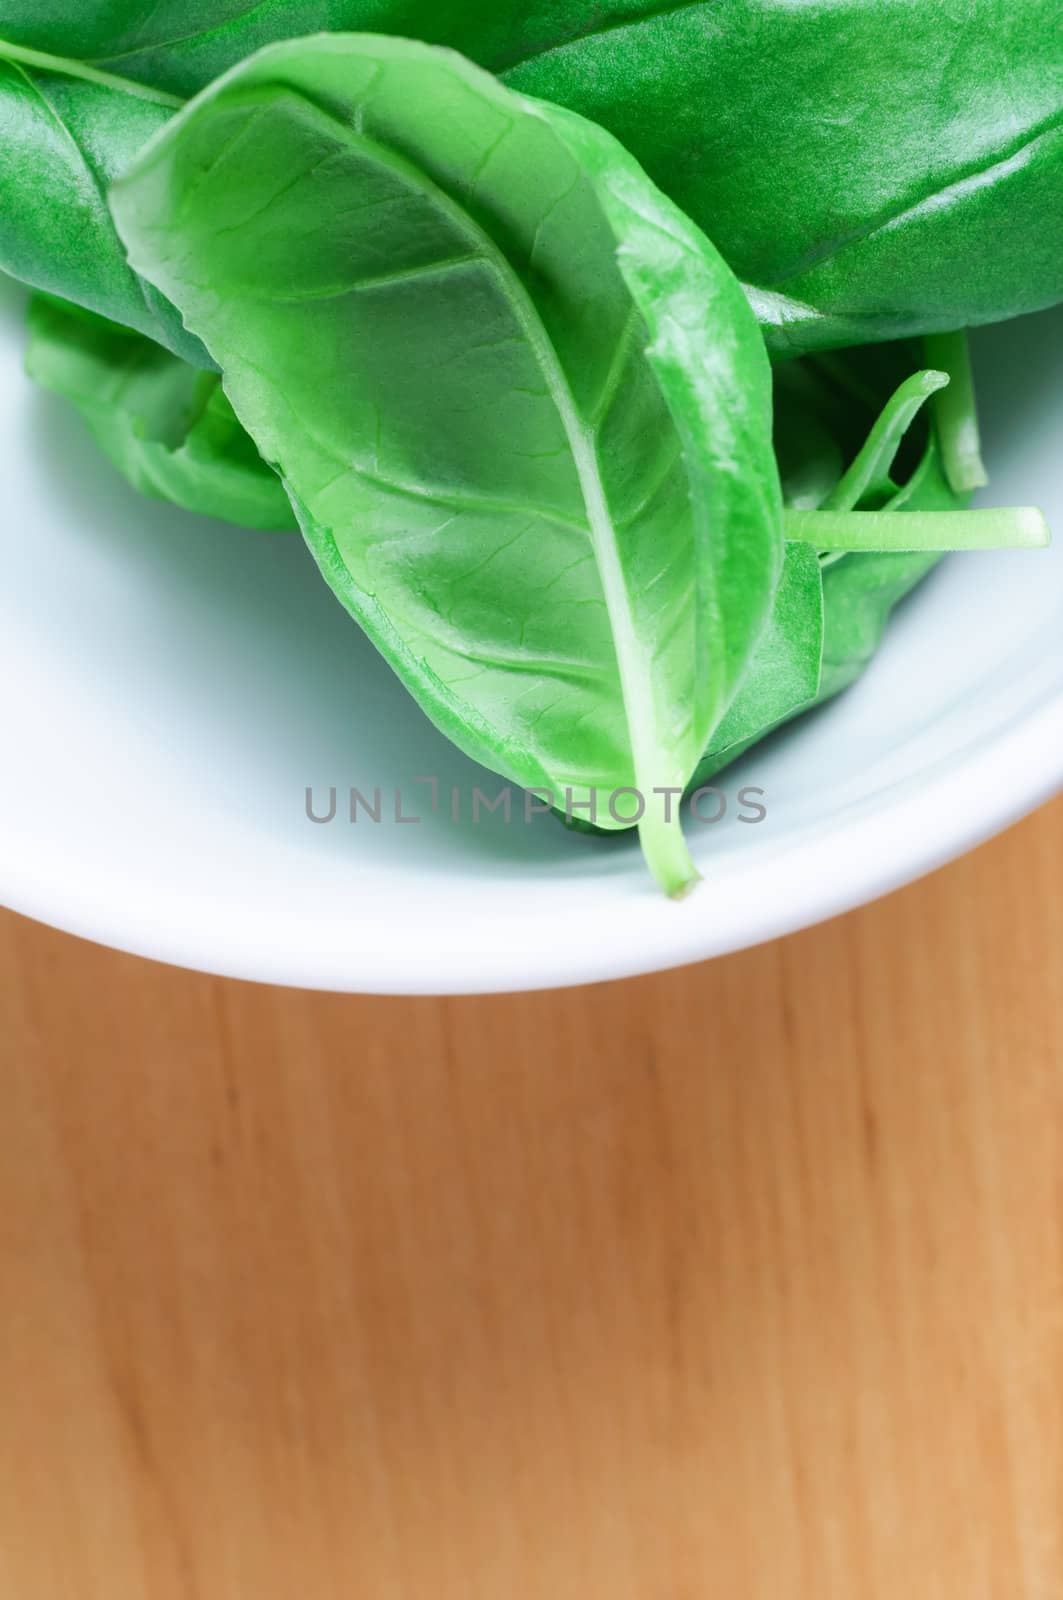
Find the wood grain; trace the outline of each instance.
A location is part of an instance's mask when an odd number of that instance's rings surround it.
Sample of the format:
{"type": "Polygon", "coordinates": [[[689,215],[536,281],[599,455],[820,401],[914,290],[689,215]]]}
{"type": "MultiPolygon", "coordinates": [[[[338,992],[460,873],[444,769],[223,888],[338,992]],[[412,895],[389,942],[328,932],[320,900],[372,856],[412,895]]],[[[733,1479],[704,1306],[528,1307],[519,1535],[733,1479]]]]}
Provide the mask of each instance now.
{"type": "Polygon", "coordinates": [[[288,993],[186,974],[100,950],[5,914],[0,939],[0,1595],[20,1600],[715,1600],[1055,1600],[1063,1584],[1063,801],[970,858],[890,900],[784,943],[658,979],[555,995],[417,1003],[288,993]]]}

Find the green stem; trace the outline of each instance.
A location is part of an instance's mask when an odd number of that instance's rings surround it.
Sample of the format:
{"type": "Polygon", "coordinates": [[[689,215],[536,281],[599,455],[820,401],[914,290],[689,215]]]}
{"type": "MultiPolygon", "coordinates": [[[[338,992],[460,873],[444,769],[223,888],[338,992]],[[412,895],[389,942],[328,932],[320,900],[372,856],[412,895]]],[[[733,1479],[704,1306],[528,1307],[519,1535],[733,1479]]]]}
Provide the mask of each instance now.
{"type": "Polygon", "coordinates": [[[891,468],[906,434],[925,402],[949,384],[949,374],[936,370],[926,370],[916,373],[900,385],[876,421],[863,448],[839,482],[823,502],[822,510],[841,512],[853,511],[870,491],[887,487],[891,468]]]}
{"type": "Polygon", "coordinates": [[[983,463],[972,369],[966,332],[960,331],[929,335],[923,340],[927,363],[948,372],[950,380],[948,388],[934,397],[933,414],[946,477],[956,493],[969,492],[985,486],[989,480],[983,463]]]}
{"type": "Polygon", "coordinates": [[[19,46],[0,40],[0,59],[65,76],[79,79],[177,110],[185,104],[183,100],[168,93],[99,70],[79,61],[19,46]]]}
{"type": "Polygon", "coordinates": [[[1043,548],[1051,541],[1044,515],[1033,507],[968,511],[900,512],[788,511],[785,518],[786,538],[810,543],[821,551],[850,552],[936,552],[1031,548],[1043,548]]]}
{"type": "MultiPolygon", "coordinates": [[[[678,900],[686,897],[701,880],[701,876],[693,863],[677,812],[667,821],[648,813],[638,825],[640,841],[646,861],[659,884],[671,898],[678,900]]],[[[648,804],[658,798],[654,796],[647,799],[648,804]]]]}

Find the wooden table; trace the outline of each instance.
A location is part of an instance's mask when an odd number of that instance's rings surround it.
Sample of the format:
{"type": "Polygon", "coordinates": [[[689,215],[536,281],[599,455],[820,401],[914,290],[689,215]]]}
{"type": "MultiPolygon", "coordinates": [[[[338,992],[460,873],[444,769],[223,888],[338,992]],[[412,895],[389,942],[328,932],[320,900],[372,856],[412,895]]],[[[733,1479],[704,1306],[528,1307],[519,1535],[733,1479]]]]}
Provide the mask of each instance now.
{"type": "Polygon", "coordinates": [[[215,980],[109,953],[6,915],[0,922],[0,1587],[4,1600],[930,1600],[1057,1600],[1063,1588],[1063,800],[967,860],[890,900],[802,936],[708,966],[617,987],[489,1000],[406,1002],[298,994],[215,980]]]}

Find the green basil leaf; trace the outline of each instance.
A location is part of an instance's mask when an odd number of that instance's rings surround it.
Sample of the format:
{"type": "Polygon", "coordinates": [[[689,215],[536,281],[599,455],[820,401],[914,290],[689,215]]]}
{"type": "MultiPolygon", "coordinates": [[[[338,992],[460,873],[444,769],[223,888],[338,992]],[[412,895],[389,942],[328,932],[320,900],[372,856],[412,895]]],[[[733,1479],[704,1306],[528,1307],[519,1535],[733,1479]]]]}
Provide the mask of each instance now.
{"type": "Polygon", "coordinates": [[[780,350],[846,345],[997,320],[1048,305],[1063,297],[1059,220],[1063,198],[1063,71],[1058,0],[982,0],[977,9],[940,0],[833,0],[830,4],[721,4],[719,0],[604,0],[582,4],[545,0],[256,0],[114,0],[89,8],[81,0],[0,0],[0,37],[62,55],[80,55],[102,69],[187,97],[264,43],[325,29],[408,35],[460,49],[520,90],[575,109],[613,131],[672,198],[705,230],[752,292],[759,312],[780,350]]]}
{"type": "Polygon", "coordinates": [[[638,790],[648,808],[639,831],[651,866],[672,893],[695,877],[676,817],[652,792],[685,787],[745,671],[769,609],[782,558],[781,495],[771,446],[770,373],[759,329],[737,282],[707,240],[665,199],[611,136],[569,112],[521,98],[455,54],[391,38],[335,35],[266,49],[207,91],[171,122],[112,191],[112,208],[133,264],[171,299],[220,365],[237,415],[284,478],[323,574],[437,724],[471,756],[531,789],[592,792],[606,826],[624,825],[608,808],[618,789],[638,790]]]}
{"type": "Polygon", "coordinates": [[[137,490],[199,513],[252,528],[278,530],[297,527],[282,481],[261,457],[233,412],[216,373],[194,368],[144,336],[41,294],[31,298],[26,366],[30,376],[43,387],[64,396],[77,407],[102,451],[137,490]]]}
{"type": "Polygon", "coordinates": [[[704,782],[779,725],[815,703],[820,691],[825,633],[823,578],[818,554],[809,544],[786,542],[784,566],[769,621],[761,637],[740,692],[709,744],[691,786],[704,782]]]}
{"type": "Polygon", "coordinates": [[[39,289],[71,301],[152,337],[193,362],[209,365],[201,345],[186,333],[174,308],[129,268],[109,214],[106,196],[110,182],[172,114],[176,101],[135,84],[120,84],[40,67],[25,59],[12,58],[0,44],[0,269],[39,289]]]}
{"type": "Polygon", "coordinates": [[[1063,200],[1063,57],[1058,0],[986,0],[976,10],[937,0],[831,0],[831,4],[723,4],[713,0],[663,7],[651,0],[616,0],[583,11],[577,38],[508,68],[507,79],[523,91],[561,100],[610,128],[688,213],[711,233],[737,274],[764,294],[758,309],[784,349],[846,344],[1001,319],[1063,298],[1059,221],[1063,200]]]}
{"type": "MultiPolygon", "coordinates": [[[[892,611],[942,559],[940,554],[921,552],[900,554],[890,553],[850,554],[823,567],[825,630],[821,686],[817,704],[825,702],[855,682],[866,669],[879,649],[892,611]]],[[[936,512],[964,509],[970,497],[958,495],[950,486],[944,472],[937,440],[931,437],[917,471],[889,504],[890,511],[936,512]]]]}

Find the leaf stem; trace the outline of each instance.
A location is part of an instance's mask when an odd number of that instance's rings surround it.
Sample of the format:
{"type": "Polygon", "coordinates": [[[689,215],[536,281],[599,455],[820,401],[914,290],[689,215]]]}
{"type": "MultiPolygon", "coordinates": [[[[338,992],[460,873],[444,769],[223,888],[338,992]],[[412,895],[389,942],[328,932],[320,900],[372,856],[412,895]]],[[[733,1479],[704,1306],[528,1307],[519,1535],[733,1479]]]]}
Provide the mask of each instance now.
{"type": "Polygon", "coordinates": [[[936,552],[1031,548],[1044,548],[1051,540],[1045,517],[1038,509],[1023,507],[969,511],[899,512],[788,511],[785,518],[786,538],[811,543],[821,551],[864,552],[936,552]]]}
{"type": "Polygon", "coordinates": [[[884,488],[905,435],[926,401],[944,389],[951,381],[945,371],[929,369],[914,374],[901,384],[879,416],[858,456],[822,504],[825,511],[847,512],[855,509],[869,492],[884,488]]]}
{"type": "Polygon", "coordinates": [[[668,821],[647,814],[638,826],[640,842],[646,862],[660,886],[674,900],[684,899],[702,879],[693,861],[682,830],[680,819],[677,812],[668,821]]]}
{"type": "Polygon", "coordinates": [[[969,492],[985,486],[989,481],[982,455],[972,369],[966,331],[959,331],[928,335],[923,339],[927,363],[948,373],[950,381],[947,389],[936,395],[931,404],[946,477],[956,493],[969,492]]]}
{"type": "Polygon", "coordinates": [[[176,110],[186,103],[181,98],[127,79],[101,71],[75,59],[57,56],[0,40],[0,59],[65,76],[76,78],[176,110]]]}

